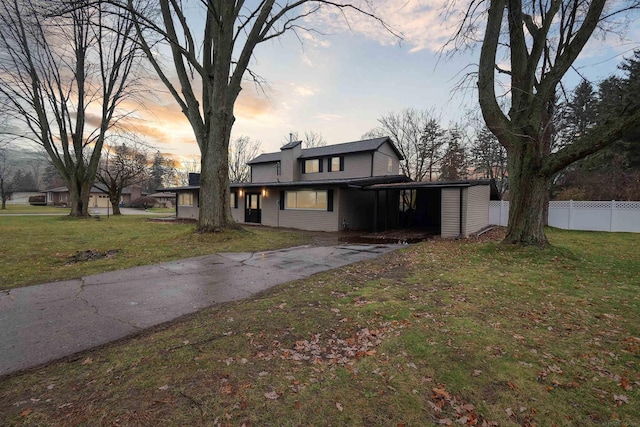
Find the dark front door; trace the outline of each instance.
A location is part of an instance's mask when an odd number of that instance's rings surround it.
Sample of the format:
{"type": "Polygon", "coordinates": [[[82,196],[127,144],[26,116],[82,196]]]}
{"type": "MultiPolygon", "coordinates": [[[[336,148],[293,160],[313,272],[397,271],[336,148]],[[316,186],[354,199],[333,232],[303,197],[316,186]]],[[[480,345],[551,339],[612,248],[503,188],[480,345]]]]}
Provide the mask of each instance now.
{"type": "Polygon", "coordinates": [[[260,193],[247,193],[245,199],[245,222],[250,223],[261,223],[261,218],[260,193]]]}

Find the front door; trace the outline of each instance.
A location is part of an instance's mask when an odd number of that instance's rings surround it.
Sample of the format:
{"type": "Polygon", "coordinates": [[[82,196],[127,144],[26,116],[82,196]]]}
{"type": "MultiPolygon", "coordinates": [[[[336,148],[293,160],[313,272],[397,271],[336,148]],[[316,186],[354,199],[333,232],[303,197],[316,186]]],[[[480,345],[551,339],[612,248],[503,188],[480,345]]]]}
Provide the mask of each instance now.
{"type": "Polygon", "coordinates": [[[246,193],[245,202],[245,223],[261,223],[261,217],[260,194],[258,193],[246,193]]]}

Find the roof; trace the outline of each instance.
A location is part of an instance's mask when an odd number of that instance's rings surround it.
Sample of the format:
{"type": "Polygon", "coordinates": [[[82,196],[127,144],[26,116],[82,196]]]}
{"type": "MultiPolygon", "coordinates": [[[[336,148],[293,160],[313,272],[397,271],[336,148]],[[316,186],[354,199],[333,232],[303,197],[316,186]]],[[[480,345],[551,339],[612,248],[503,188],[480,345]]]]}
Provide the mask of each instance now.
{"type": "MultiPolygon", "coordinates": [[[[362,152],[369,152],[378,150],[382,145],[388,142],[389,144],[400,160],[405,159],[389,137],[383,137],[371,139],[344,143],[304,149],[301,150],[301,159],[305,159],[330,156],[344,154],[362,152]]],[[[280,152],[265,153],[248,162],[249,165],[263,163],[267,163],[280,161],[280,152]]],[[[297,142],[286,144],[282,149],[287,149],[292,144],[296,144],[297,142]]]]}
{"type": "Polygon", "coordinates": [[[357,178],[330,179],[318,180],[311,180],[287,182],[246,183],[232,183],[230,188],[253,188],[276,187],[307,187],[312,186],[316,187],[321,186],[337,186],[357,188],[364,188],[376,184],[395,183],[411,181],[409,178],[403,175],[386,175],[384,176],[357,178]]]}
{"type": "MultiPolygon", "coordinates": [[[[107,187],[99,183],[97,183],[90,188],[90,193],[107,193],[107,187]]],[[[68,187],[64,186],[45,190],[44,192],[54,193],[58,193],[69,192],[68,187]]],[[[124,187],[121,194],[131,194],[131,190],[130,187],[124,187]]]]}
{"type": "Polygon", "coordinates": [[[399,183],[383,183],[371,185],[366,188],[368,190],[377,190],[394,189],[399,190],[418,189],[441,188],[462,188],[483,185],[490,186],[491,200],[499,200],[500,197],[494,180],[459,180],[457,181],[427,181],[415,182],[415,181],[399,183]]]}

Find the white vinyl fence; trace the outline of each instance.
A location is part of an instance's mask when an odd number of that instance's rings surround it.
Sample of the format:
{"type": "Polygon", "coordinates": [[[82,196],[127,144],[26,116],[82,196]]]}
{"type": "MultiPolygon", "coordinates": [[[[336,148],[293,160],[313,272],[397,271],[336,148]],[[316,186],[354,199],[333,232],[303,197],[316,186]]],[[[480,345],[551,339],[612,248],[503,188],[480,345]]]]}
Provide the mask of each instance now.
{"type": "MultiPolygon", "coordinates": [[[[549,208],[548,224],[553,227],[564,229],[573,230],[608,231],[613,232],[640,232],[640,202],[612,201],[550,201],[549,208]]],[[[489,220],[490,224],[507,226],[509,211],[509,201],[490,201],[489,214],[489,220]]]]}

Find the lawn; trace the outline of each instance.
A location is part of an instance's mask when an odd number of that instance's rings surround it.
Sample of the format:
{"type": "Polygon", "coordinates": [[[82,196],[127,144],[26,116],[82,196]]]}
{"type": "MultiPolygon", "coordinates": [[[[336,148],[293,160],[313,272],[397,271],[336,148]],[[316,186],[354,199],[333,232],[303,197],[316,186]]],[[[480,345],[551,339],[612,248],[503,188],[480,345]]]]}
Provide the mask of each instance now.
{"type": "Polygon", "coordinates": [[[308,242],[308,235],[301,233],[275,231],[259,227],[228,231],[218,234],[193,234],[194,224],[177,224],[170,222],[154,222],[143,216],[122,216],[106,218],[73,219],[67,216],[30,216],[16,217],[0,217],[0,228],[2,232],[2,244],[0,248],[0,290],[21,286],[74,278],[107,271],[219,252],[256,251],[299,245],[308,242]],[[97,260],[74,262],[74,256],[85,251],[100,253],[115,251],[112,256],[97,260]]]}
{"type": "Polygon", "coordinates": [[[70,212],[70,208],[64,208],[49,206],[36,206],[21,204],[7,204],[5,209],[0,209],[0,216],[4,215],[13,214],[51,214],[68,215],[70,212]]]}
{"type": "Polygon", "coordinates": [[[437,425],[563,426],[640,426],[640,283],[640,235],[548,230],[553,247],[545,250],[504,247],[487,237],[481,241],[436,240],[414,245],[371,261],[356,264],[277,287],[258,298],[214,307],[122,342],[43,367],[3,378],[0,384],[0,425],[285,425],[414,426],[437,425]]]}

